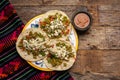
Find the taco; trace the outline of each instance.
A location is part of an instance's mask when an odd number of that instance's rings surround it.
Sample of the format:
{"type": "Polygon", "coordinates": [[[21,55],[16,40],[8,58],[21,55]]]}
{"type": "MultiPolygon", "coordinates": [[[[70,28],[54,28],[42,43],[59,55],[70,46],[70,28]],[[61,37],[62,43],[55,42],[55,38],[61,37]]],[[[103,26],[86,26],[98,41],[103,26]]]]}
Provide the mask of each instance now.
{"type": "Polygon", "coordinates": [[[74,47],[75,46],[72,46],[70,42],[61,40],[51,40],[51,41],[45,44],[45,45],[48,49],[48,53],[49,53],[45,59],[44,58],[44,62],[49,69],[60,71],[62,70],[66,70],[70,68],[74,64],[76,57],[76,51],[74,47]]]}
{"type": "Polygon", "coordinates": [[[48,39],[48,37],[47,37],[45,32],[44,32],[39,29],[33,28],[29,28],[31,29],[28,29],[22,32],[19,36],[16,43],[16,47],[19,54],[22,58],[28,61],[37,61],[42,59],[46,56],[47,52],[45,46],[43,45],[48,39]]]}
{"type": "Polygon", "coordinates": [[[64,12],[56,10],[52,10],[47,12],[43,15],[45,16],[41,18],[39,23],[40,27],[40,29],[41,29],[46,32],[48,37],[51,39],[59,39],[66,40],[68,37],[70,33],[72,27],[70,26],[72,26],[70,22],[70,20],[66,14],[64,12]]]}

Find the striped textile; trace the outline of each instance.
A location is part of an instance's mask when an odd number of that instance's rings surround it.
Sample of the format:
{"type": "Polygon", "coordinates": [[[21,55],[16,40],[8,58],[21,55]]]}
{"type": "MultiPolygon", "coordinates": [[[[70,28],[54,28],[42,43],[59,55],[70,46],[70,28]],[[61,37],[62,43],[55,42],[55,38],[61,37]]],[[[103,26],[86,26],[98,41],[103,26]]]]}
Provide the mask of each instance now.
{"type": "Polygon", "coordinates": [[[73,79],[67,71],[55,72],[56,71],[51,72],[47,72],[38,70],[30,66],[27,62],[22,59],[21,58],[18,54],[15,47],[16,40],[24,26],[23,22],[20,19],[16,13],[16,12],[13,7],[8,0],[0,0],[0,80],[73,80],[73,79]]]}

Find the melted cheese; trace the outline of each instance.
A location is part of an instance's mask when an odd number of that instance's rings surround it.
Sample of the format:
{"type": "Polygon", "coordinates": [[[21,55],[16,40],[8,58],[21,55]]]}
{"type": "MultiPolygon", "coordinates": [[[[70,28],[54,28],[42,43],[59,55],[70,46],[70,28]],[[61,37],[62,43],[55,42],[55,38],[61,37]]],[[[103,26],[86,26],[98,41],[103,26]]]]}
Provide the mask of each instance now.
{"type": "Polygon", "coordinates": [[[58,36],[62,31],[64,29],[64,25],[63,25],[62,21],[61,21],[57,19],[53,21],[51,21],[51,23],[50,27],[53,31],[54,29],[54,34],[47,35],[50,37],[54,36],[58,36]],[[55,31],[55,29],[56,29],[56,30],[55,31]]]}

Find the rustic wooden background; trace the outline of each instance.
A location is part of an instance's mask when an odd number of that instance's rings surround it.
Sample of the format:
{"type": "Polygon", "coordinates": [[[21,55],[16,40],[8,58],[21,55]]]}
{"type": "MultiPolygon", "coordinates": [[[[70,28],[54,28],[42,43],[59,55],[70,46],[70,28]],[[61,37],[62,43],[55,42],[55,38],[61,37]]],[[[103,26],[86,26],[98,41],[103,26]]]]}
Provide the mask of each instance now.
{"type": "Polygon", "coordinates": [[[75,63],[75,64],[70,70],[71,75],[77,80],[79,79],[82,80],[120,80],[120,0],[10,0],[10,1],[14,6],[17,11],[18,14],[21,18],[25,24],[32,18],[49,10],[58,9],[56,10],[61,10],[67,13],[70,18],[71,18],[74,11],[82,5],[86,6],[88,9],[93,18],[93,23],[91,29],[86,33],[82,35],[79,35],[78,33],[79,39],[79,47],[77,55],[77,60],[75,63]]]}

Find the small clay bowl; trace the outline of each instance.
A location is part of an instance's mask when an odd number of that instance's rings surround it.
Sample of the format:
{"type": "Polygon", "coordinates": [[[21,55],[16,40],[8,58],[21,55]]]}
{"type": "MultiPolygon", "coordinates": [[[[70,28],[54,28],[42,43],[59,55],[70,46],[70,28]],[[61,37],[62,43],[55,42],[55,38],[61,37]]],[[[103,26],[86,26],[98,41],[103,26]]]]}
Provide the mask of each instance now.
{"type": "Polygon", "coordinates": [[[73,15],[72,19],[72,23],[75,29],[79,32],[84,32],[88,30],[91,26],[92,22],[92,16],[87,12],[87,8],[85,7],[81,7],[77,10],[76,11],[73,15]]]}

